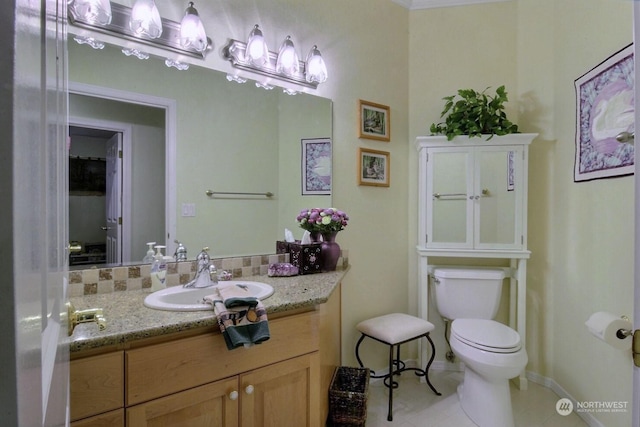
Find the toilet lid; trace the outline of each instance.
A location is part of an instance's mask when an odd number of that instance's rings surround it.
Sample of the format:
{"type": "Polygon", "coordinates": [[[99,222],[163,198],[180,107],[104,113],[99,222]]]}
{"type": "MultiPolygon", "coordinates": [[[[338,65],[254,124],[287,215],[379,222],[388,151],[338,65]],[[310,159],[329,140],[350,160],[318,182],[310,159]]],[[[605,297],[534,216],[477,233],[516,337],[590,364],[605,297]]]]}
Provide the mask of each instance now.
{"type": "Polygon", "coordinates": [[[451,333],[456,336],[459,340],[472,347],[491,352],[502,353],[511,353],[517,351],[521,348],[521,342],[519,334],[511,328],[501,323],[492,320],[482,319],[455,319],[451,326],[451,333]]]}

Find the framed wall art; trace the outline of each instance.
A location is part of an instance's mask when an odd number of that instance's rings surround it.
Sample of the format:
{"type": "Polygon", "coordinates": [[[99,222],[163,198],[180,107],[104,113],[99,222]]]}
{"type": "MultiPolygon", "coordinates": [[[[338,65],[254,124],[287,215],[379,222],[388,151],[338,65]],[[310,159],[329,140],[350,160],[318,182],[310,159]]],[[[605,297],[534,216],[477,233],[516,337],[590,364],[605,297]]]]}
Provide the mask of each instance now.
{"type": "Polygon", "coordinates": [[[574,177],[575,182],[633,174],[634,169],[634,145],[617,141],[616,136],[622,132],[634,133],[634,68],[633,45],[629,45],[611,56],[575,81],[576,99],[576,131],[574,177]]]}
{"type": "Polygon", "coordinates": [[[317,138],[313,139],[301,139],[302,149],[302,157],[301,161],[302,167],[301,175],[302,179],[302,195],[330,195],[332,190],[332,150],[330,138],[317,138]]]}
{"type": "Polygon", "coordinates": [[[390,108],[387,106],[366,101],[359,100],[359,137],[389,142],[390,140],[390,108]]]}
{"type": "Polygon", "coordinates": [[[361,185],[385,187],[390,187],[390,153],[385,151],[373,150],[364,148],[360,148],[358,158],[358,184],[361,185]]]}

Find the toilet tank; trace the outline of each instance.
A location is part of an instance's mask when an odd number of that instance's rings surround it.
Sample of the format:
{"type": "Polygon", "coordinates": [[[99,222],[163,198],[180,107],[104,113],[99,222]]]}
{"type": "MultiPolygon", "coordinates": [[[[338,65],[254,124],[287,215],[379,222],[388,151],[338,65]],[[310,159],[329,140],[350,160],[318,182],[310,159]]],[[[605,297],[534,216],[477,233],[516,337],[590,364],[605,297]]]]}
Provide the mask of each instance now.
{"type": "Polygon", "coordinates": [[[496,316],[500,303],[503,280],[505,276],[504,270],[500,269],[472,268],[434,268],[433,288],[437,310],[441,316],[452,320],[458,318],[492,319],[496,316]]]}

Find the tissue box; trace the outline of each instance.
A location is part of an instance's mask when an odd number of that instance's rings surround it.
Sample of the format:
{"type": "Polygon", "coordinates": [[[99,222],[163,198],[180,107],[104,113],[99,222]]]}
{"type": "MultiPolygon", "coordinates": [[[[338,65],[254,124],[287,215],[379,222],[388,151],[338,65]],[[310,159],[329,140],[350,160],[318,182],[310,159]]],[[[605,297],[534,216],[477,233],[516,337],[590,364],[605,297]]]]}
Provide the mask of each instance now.
{"type": "Polygon", "coordinates": [[[297,267],[301,275],[321,272],[320,256],[321,248],[321,243],[300,244],[300,241],[293,242],[277,241],[276,244],[276,253],[289,253],[290,257],[290,263],[297,267]]]}

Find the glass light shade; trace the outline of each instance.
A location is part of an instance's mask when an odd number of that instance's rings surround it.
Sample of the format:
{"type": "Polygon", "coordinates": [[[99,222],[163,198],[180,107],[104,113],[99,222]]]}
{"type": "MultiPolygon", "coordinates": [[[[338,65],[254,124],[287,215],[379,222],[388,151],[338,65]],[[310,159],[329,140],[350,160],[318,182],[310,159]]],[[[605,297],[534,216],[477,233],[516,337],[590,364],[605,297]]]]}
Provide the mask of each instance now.
{"type": "Polygon", "coordinates": [[[276,68],[276,72],[291,76],[299,72],[299,59],[295,49],[294,45],[289,36],[288,35],[281,45],[277,59],[276,68]]]}
{"type": "Polygon", "coordinates": [[[112,14],[111,5],[109,0],[75,0],[71,6],[76,15],[93,24],[104,25],[110,24],[112,19],[112,14]]]}
{"type": "Polygon", "coordinates": [[[153,39],[161,37],[162,32],[162,23],[158,9],[153,0],[136,0],[131,12],[130,23],[130,29],[138,36],[146,36],[153,39]]]}
{"type": "Polygon", "coordinates": [[[195,7],[193,2],[190,2],[185,12],[185,14],[181,22],[180,31],[180,44],[185,48],[192,48],[199,52],[203,52],[207,49],[208,43],[206,33],[202,22],[195,7]]]}
{"type": "Polygon", "coordinates": [[[326,66],[324,61],[319,51],[315,45],[314,45],[308,55],[306,61],[306,67],[305,78],[307,82],[311,83],[313,82],[322,83],[326,81],[328,76],[326,66]]]}
{"type": "Polygon", "coordinates": [[[269,63],[269,51],[262,32],[256,24],[248,37],[245,53],[245,55],[250,62],[255,65],[261,67],[269,63]]]}

